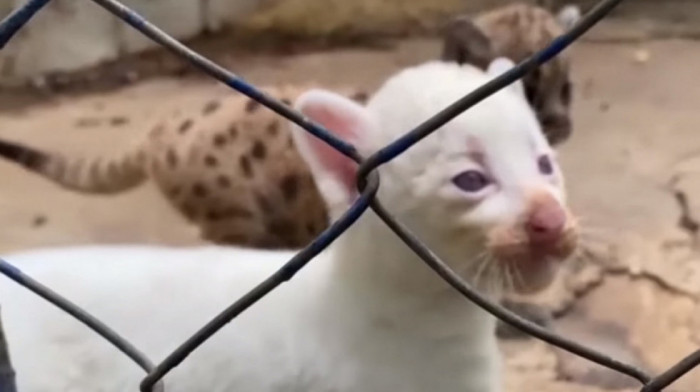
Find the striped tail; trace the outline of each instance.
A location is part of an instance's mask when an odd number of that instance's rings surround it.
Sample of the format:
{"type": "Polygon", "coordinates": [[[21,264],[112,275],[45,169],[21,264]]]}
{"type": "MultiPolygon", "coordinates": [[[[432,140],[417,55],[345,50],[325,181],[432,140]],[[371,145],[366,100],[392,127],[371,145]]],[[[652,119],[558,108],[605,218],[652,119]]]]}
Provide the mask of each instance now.
{"type": "Polygon", "coordinates": [[[88,159],[67,157],[56,153],[43,151],[16,143],[0,140],[0,156],[22,166],[29,171],[36,173],[66,189],[84,193],[101,194],[110,194],[122,192],[137,186],[144,182],[146,178],[145,162],[141,148],[136,148],[114,159],[102,158],[88,159]]]}

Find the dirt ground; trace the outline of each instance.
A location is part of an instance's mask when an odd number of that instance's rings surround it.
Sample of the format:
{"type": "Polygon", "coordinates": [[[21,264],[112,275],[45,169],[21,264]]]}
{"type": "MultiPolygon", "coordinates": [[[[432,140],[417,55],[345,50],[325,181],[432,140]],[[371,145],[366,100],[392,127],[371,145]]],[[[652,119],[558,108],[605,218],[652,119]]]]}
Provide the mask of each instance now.
{"type": "MultiPolygon", "coordinates": [[[[559,150],[573,206],[582,217],[588,254],[559,283],[539,299],[557,313],[556,328],[562,333],[657,374],[698,348],[700,341],[700,257],[696,250],[693,214],[700,206],[700,111],[700,83],[696,82],[700,63],[700,43],[689,40],[649,41],[630,43],[581,42],[573,48],[575,93],[574,137],[559,150]],[[690,205],[687,215],[675,196],[676,191],[686,196],[690,205]]],[[[0,196],[0,251],[61,244],[123,242],[189,244],[198,242],[197,231],[176,214],[150,184],[116,197],[87,197],[65,191],[12,165],[0,161],[0,175],[3,185],[0,196]]],[[[228,90],[210,80],[166,78],[144,82],[112,92],[75,97],[62,96],[18,110],[0,112],[0,137],[22,141],[35,146],[92,155],[125,147],[133,136],[148,129],[149,122],[177,108],[184,110],[228,90]]],[[[437,41],[424,39],[404,41],[393,50],[346,50],[281,57],[263,55],[232,59],[235,71],[258,84],[313,81],[334,85],[351,84],[373,87],[394,69],[435,57],[439,50],[437,41]]],[[[535,340],[503,341],[508,360],[508,391],[565,391],[640,390],[634,381],[572,357],[535,340]]],[[[693,371],[668,391],[700,392],[700,370],[693,371]]]]}

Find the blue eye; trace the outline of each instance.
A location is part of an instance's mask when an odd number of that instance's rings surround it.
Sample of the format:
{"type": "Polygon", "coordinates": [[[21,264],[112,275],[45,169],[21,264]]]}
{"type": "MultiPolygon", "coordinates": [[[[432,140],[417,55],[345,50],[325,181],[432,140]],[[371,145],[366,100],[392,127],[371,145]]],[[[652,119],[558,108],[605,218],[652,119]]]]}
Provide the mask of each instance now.
{"type": "Polygon", "coordinates": [[[537,162],[540,173],[546,175],[551,175],[554,171],[552,163],[548,156],[544,155],[543,155],[539,157],[537,162]]]}
{"type": "Polygon", "coordinates": [[[490,184],[490,180],[482,173],[478,171],[474,170],[469,170],[456,175],[451,181],[459,188],[467,192],[476,192],[484,188],[490,184]]]}

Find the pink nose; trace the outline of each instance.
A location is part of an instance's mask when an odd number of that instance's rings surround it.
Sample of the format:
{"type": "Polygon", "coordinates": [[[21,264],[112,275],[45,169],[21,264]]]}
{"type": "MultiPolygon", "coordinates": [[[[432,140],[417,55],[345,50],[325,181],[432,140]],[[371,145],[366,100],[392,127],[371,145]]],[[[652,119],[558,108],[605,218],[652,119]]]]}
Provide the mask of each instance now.
{"type": "Polygon", "coordinates": [[[526,229],[528,237],[532,243],[543,245],[550,244],[559,240],[566,226],[566,214],[557,201],[550,199],[536,204],[532,210],[526,223],[526,229]]]}

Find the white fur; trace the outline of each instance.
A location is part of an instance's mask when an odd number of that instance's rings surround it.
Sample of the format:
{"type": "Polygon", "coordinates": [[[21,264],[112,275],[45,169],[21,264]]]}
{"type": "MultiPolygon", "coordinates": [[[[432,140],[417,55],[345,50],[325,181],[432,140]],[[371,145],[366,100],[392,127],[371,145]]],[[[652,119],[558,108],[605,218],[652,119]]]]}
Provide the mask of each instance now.
{"type": "MultiPolygon", "coordinates": [[[[167,392],[279,391],[338,392],[434,391],[455,392],[497,392],[501,390],[500,361],[494,334],[494,319],[462,297],[421,263],[370,211],[293,279],[260,301],[199,348],[165,378],[167,392]]],[[[485,247],[479,230],[513,220],[525,207],[525,195],[530,188],[544,190],[564,199],[559,175],[549,178],[538,174],[535,161],[539,153],[550,151],[527,104],[511,90],[503,90],[482,102],[380,169],[382,180],[379,196],[386,206],[450,265],[470,278],[477,254],[485,247]],[[499,185],[476,195],[464,195],[448,180],[457,172],[476,165],[463,154],[470,138],[480,141],[499,185]]],[[[210,247],[179,249],[132,245],[128,246],[91,246],[41,250],[5,255],[6,260],[73,301],[115,329],[155,361],[159,361],[226,306],[263,280],[294,255],[290,252],[256,251],[232,247],[210,247]]],[[[143,372],[113,347],[66,314],[5,278],[0,281],[3,321],[21,392],[135,392],[143,372]]],[[[309,113],[313,107],[349,115],[339,128],[354,138],[361,153],[367,156],[492,77],[470,66],[432,62],[402,71],[387,81],[364,109],[334,95],[312,92],[299,100],[298,108],[309,113]]],[[[325,182],[333,167],[321,167],[302,130],[294,127],[295,137],[318,182],[325,182]]],[[[348,191],[346,183],[335,191],[348,191]]]]}
{"type": "Polygon", "coordinates": [[[559,12],[556,17],[558,22],[563,28],[567,30],[569,29],[580,20],[581,16],[581,11],[578,5],[570,4],[563,7],[559,12]]]}

